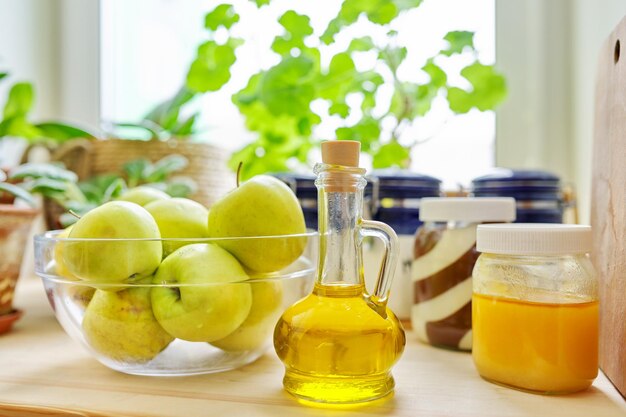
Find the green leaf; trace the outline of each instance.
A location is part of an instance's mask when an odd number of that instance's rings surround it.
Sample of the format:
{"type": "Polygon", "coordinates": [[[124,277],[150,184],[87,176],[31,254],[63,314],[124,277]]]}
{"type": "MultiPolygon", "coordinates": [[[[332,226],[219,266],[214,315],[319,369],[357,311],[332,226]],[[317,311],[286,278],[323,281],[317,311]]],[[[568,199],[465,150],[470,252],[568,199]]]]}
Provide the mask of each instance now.
{"type": "Polygon", "coordinates": [[[144,172],[146,172],[151,164],[149,160],[145,159],[137,159],[126,162],[123,166],[123,171],[125,172],[128,182],[129,187],[134,187],[138,185],[144,178],[144,172]]]}
{"type": "Polygon", "coordinates": [[[1,80],[9,75],[9,74],[4,72],[0,72],[0,80],[1,80]]]}
{"type": "Polygon", "coordinates": [[[319,53],[317,49],[307,47],[304,42],[305,37],[313,34],[313,29],[310,24],[310,17],[299,14],[292,10],[288,10],[279,18],[279,22],[285,30],[285,33],[276,37],[271,46],[272,50],[284,56],[290,55],[293,49],[307,52],[310,56],[316,52],[319,53]]]}
{"type": "Polygon", "coordinates": [[[39,178],[35,180],[24,184],[28,189],[31,193],[38,193],[44,196],[49,197],[57,198],[64,193],[68,191],[68,182],[55,179],[47,178],[39,178]]]}
{"type": "Polygon", "coordinates": [[[180,111],[182,107],[196,97],[196,93],[183,86],[177,92],[173,97],[157,105],[147,114],[142,118],[145,120],[150,120],[165,129],[170,129],[174,127],[178,120],[180,111]]]}
{"type": "Polygon", "coordinates": [[[463,52],[464,48],[469,47],[473,49],[474,47],[473,40],[474,32],[466,31],[452,31],[445,34],[444,38],[449,44],[448,48],[440,50],[440,54],[447,56],[463,52]]]}
{"type": "Polygon", "coordinates": [[[310,23],[310,19],[308,16],[299,14],[292,10],[288,10],[279,18],[279,22],[285,29],[291,37],[304,38],[308,36],[313,34],[313,29],[310,23]]]}
{"type": "Polygon", "coordinates": [[[30,178],[34,179],[43,178],[68,182],[77,182],[78,178],[75,173],[60,166],[44,163],[27,163],[18,166],[11,171],[9,178],[12,179],[25,179],[30,178]]]}
{"type": "Polygon", "coordinates": [[[449,87],[447,97],[449,103],[450,109],[456,113],[461,114],[466,113],[474,107],[481,111],[494,109],[506,96],[506,83],[505,79],[502,75],[495,71],[494,67],[490,65],[483,65],[477,61],[461,70],[461,75],[467,79],[472,86],[472,90],[468,91],[455,87],[449,87]]]}
{"type": "Polygon", "coordinates": [[[5,105],[3,115],[5,120],[6,119],[25,117],[32,108],[34,101],[34,90],[31,83],[15,83],[9,91],[9,95],[5,105]]]}
{"type": "Polygon", "coordinates": [[[397,121],[407,120],[411,120],[419,116],[423,116],[430,110],[432,102],[441,88],[431,84],[419,85],[406,82],[398,85],[392,97],[389,111],[396,116],[397,121]]]}
{"type": "Polygon", "coordinates": [[[20,199],[26,202],[33,207],[36,207],[36,202],[30,193],[24,189],[16,185],[2,182],[0,185],[0,191],[5,192],[14,196],[15,197],[20,199]]]}
{"type": "Polygon", "coordinates": [[[395,166],[404,168],[408,166],[410,162],[410,149],[402,146],[395,140],[383,145],[374,153],[372,163],[374,169],[386,168],[395,166]]]}
{"type": "Polygon", "coordinates": [[[343,28],[351,25],[357,21],[359,17],[364,13],[370,22],[381,25],[387,24],[394,20],[400,12],[412,9],[420,4],[422,0],[344,0],[337,17],[331,20],[320,38],[325,44],[331,44],[334,40],[335,35],[340,32],[343,28]]]}
{"type": "Polygon", "coordinates": [[[172,197],[186,198],[195,193],[197,189],[197,185],[191,178],[183,177],[179,177],[168,181],[165,185],[165,192],[172,197]]]}
{"type": "Polygon", "coordinates": [[[350,51],[355,51],[359,52],[368,51],[372,50],[375,46],[373,41],[370,36],[364,36],[366,37],[354,38],[350,43],[348,49],[350,51]]]}
{"type": "Polygon", "coordinates": [[[178,136],[183,137],[192,135],[194,132],[194,127],[197,120],[201,115],[198,113],[194,113],[185,120],[181,121],[179,125],[178,125],[173,129],[172,133],[178,136]]]}
{"type": "Polygon", "coordinates": [[[186,86],[194,92],[198,92],[217,91],[231,79],[230,67],[236,62],[235,50],[241,43],[238,39],[230,38],[227,43],[220,45],[213,41],[207,41],[198,48],[197,58],[192,63],[187,75],[186,86]]]}
{"type": "Polygon", "coordinates": [[[438,66],[434,63],[433,59],[429,59],[426,64],[421,69],[429,75],[431,80],[430,84],[437,88],[445,86],[447,82],[447,74],[438,66]]]}
{"type": "Polygon", "coordinates": [[[12,136],[24,138],[30,140],[36,139],[42,137],[42,132],[27,120],[25,116],[14,116],[16,117],[7,118],[0,122],[0,138],[6,136],[12,136]]]}
{"type": "Polygon", "coordinates": [[[313,65],[313,61],[305,57],[290,57],[283,60],[278,64],[266,71],[261,81],[259,87],[259,98],[267,107],[270,112],[275,115],[288,114],[296,116],[310,111],[310,104],[315,95],[315,89],[312,83],[311,72],[313,65]]]}
{"type": "Polygon", "coordinates": [[[395,72],[402,63],[406,57],[408,52],[406,47],[387,47],[379,53],[379,58],[387,63],[391,70],[395,72]]]}
{"type": "Polygon", "coordinates": [[[76,138],[94,138],[94,136],[88,132],[77,127],[57,122],[45,122],[36,124],[34,126],[41,131],[41,136],[49,139],[53,139],[60,142],[76,138]]]}
{"type": "Polygon", "coordinates": [[[151,165],[147,166],[144,172],[144,180],[149,183],[163,181],[170,175],[185,168],[188,164],[188,159],[181,155],[173,154],[163,158],[151,165]]]}
{"type": "Polygon", "coordinates": [[[250,0],[255,3],[259,8],[265,5],[269,5],[270,4],[270,0],[250,0]]]}
{"type": "Polygon", "coordinates": [[[319,96],[326,99],[334,100],[343,99],[348,92],[351,91],[351,86],[357,75],[354,62],[349,53],[344,52],[334,55],[330,62],[328,71],[322,78],[319,87],[319,96]]]}
{"type": "Polygon", "coordinates": [[[374,23],[383,25],[389,23],[398,15],[399,11],[397,6],[393,2],[387,1],[380,1],[380,6],[377,8],[368,12],[367,11],[367,16],[370,21],[374,23]]]}
{"type": "Polygon", "coordinates": [[[117,178],[110,183],[103,193],[102,202],[107,202],[112,200],[120,196],[127,188],[126,182],[121,178],[117,178]]]}
{"type": "Polygon", "coordinates": [[[335,130],[337,140],[356,140],[361,142],[361,147],[363,152],[370,152],[374,144],[379,141],[381,132],[380,121],[371,117],[365,116],[356,124],[349,127],[341,127],[335,130]]]}
{"type": "Polygon", "coordinates": [[[424,0],[394,0],[393,2],[400,11],[404,11],[419,7],[423,1],[424,0]]]}
{"type": "Polygon", "coordinates": [[[338,115],[344,118],[348,117],[348,116],[350,112],[350,108],[346,103],[338,102],[334,102],[329,108],[329,114],[334,115],[338,115]]]}
{"type": "Polygon", "coordinates": [[[233,6],[229,4],[220,4],[205,16],[205,28],[215,31],[221,26],[229,30],[233,25],[239,21],[240,17],[235,11],[233,6]]]}

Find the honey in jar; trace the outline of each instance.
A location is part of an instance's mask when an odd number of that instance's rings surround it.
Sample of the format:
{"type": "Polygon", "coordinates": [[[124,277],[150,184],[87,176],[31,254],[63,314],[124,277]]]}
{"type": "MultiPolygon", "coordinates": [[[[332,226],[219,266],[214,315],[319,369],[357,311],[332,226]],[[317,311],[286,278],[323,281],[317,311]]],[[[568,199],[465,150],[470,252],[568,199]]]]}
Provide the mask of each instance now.
{"type": "Polygon", "coordinates": [[[569,393],[584,390],[590,386],[598,374],[598,306],[596,277],[588,255],[591,243],[591,229],[587,226],[527,224],[510,225],[482,225],[478,227],[477,248],[481,253],[473,272],[472,324],[473,332],[473,360],[480,375],[486,380],[521,390],[547,394],[569,393]]]}

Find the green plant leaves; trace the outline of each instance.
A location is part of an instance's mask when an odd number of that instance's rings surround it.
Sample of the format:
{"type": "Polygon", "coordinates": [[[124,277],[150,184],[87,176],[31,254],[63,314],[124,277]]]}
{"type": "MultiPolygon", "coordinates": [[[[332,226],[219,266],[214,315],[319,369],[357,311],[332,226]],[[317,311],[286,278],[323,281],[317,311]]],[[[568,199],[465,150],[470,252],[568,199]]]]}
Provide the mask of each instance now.
{"type": "Polygon", "coordinates": [[[33,125],[41,132],[41,136],[48,138],[52,138],[58,141],[63,141],[76,138],[93,138],[94,136],[90,133],[77,127],[62,123],[56,122],[45,122],[33,125]]]}
{"type": "Polygon", "coordinates": [[[337,17],[330,21],[321,38],[324,43],[329,44],[334,41],[334,36],[338,33],[345,27],[355,23],[363,13],[370,22],[381,25],[388,24],[396,18],[400,12],[412,9],[417,7],[421,4],[422,0],[344,0],[344,1],[337,17]]]}
{"type": "Polygon", "coordinates": [[[36,206],[36,202],[30,193],[24,189],[16,185],[8,183],[0,182],[0,191],[5,192],[28,203],[32,207],[36,206]]]}
{"type": "Polygon", "coordinates": [[[235,11],[233,6],[229,4],[220,4],[205,16],[205,28],[215,31],[221,26],[229,30],[233,25],[239,21],[240,17],[235,11]]]}
{"type": "Polygon", "coordinates": [[[289,56],[293,55],[292,51],[297,50],[305,54],[309,57],[319,61],[319,50],[307,47],[304,41],[306,37],[313,34],[313,29],[310,24],[309,16],[301,15],[292,10],[288,10],[279,18],[279,22],[285,30],[283,34],[275,37],[271,47],[273,51],[283,56],[289,56]]]}
{"type": "Polygon", "coordinates": [[[473,40],[474,32],[464,31],[452,31],[446,34],[444,38],[449,44],[448,48],[440,50],[440,54],[447,56],[450,56],[454,54],[462,53],[465,48],[468,47],[473,49],[474,47],[473,40]]]}
{"type": "Polygon", "coordinates": [[[11,88],[4,108],[3,115],[4,119],[24,117],[28,114],[32,107],[34,102],[34,89],[30,83],[16,83],[11,88]]]}
{"type": "Polygon", "coordinates": [[[73,172],[66,169],[60,166],[50,164],[38,163],[27,163],[18,166],[13,169],[10,174],[10,179],[14,179],[21,180],[29,178],[33,179],[44,178],[55,180],[70,182],[76,182],[78,179],[77,175],[73,172]]]}
{"type": "Polygon", "coordinates": [[[378,120],[371,117],[364,117],[355,125],[348,127],[341,127],[335,130],[337,140],[355,140],[361,142],[361,147],[363,152],[370,152],[375,144],[380,138],[381,130],[380,125],[378,120]]]}
{"type": "Polygon", "coordinates": [[[372,163],[374,169],[377,169],[396,166],[403,168],[408,166],[410,159],[410,151],[407,147],[401,146],[397,141],[393,140],[381,146],[374,154],[372,163]]]}
{"type": "Polygon", "coordinates": [[[364,37],[356,38],[351,41],[347,50],[353,52],[358,52],[369,51],[373,49],[375,45],[371,37],[369,35],[364,37]]]}
{"type": "Polygon", "coordinates": [[[250,0],[255,3],[259,8],[265,5],[269,5],[270,4],[270,0],[250,0]]]}
{"type": "Polygon", "coordinates": [[[221,45],[211,40],[204,43],[198,48],[196,59],[193,61],[187,75],[186,86],[193,92],[200,92],[217,91],[230,80],[230,68],[235,62],[236,58],[235,53],[235,49],[241,44],[240,40],[233,38],[229,38],[227,42],[221,45]]]}
{"type": "Polygon", "coordinates": [[[127,178],[129,187],[134,187],[140,184],[147,183],[158,183],[163,182],[172,174],[185,168],[188,164],[187,158],[177,154],[173,154],[165,157],[154,163],[146,159],[140,159],[129,161],[123,165],[123,170],[127,178]]]}
{"type": "MultiPolygon", "coordinates": [[[[192,91],[184,86],[182,86],[173,97],[159,104],[144,116],[144,120],[148,120],[153,122],[165,130],[178,131],[185,122],[179,121],[180,112],[183,106],[184,106],[196,97],[196,92],[192,91]]],[[[192,130],[188,126],[186,130],[192,130]]]]}
{"type": "Polygon", "coordinates": [[[472,85],[472,90],[468,91],[455,87],[449,87],[447,97],[449,104],[451,110],[458,114],[466,113],[474,107],[482,111],[493,109],[498,104],[506,97],[506,82],[503,76],[495,71],[494,67],[476,62],[462,69],[461,75],[467,79],[472,85]]]}
{"type": "Polygon", "coordinates": [[[310,104],[315,95],[315,89],[312,82],[311,71],[314,65],[313,61],[306,57],[290,57],[283,60],[278,64],[267,71],[262,78],[259,87],[259,98],[266,106],[269,111],[275,115],[288,114],[297,116],[310,110],[310,104]]]}

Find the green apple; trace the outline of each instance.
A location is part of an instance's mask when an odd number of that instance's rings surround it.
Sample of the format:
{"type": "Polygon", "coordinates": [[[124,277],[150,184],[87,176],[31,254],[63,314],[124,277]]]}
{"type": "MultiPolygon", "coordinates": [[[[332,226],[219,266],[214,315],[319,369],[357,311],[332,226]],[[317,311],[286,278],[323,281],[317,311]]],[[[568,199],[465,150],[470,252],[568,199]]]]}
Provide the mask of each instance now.
{"type": "Polygon", "coordinates": [[[141,206],[145,206],[150,203],[154,201],[165,200],[171,197],[165,192],[150,186],[138,186],[127,190],[118,197],[117,200],[122,201],[126,201],[135,203],[141,206]]]}
{"type": "MultiPolygon", "coordinates": [[[[60,240],[55,243],[54,247],[54,251],[55,271],[57,275],[65,278],[71,280],[79,280],[69,270],[66,265],[64,259],[64,248],[66,243],[62,240],[60,240]]],[[[72,226],[70,226],[55,236],[58,239],[66,239],[68,238],[72,228],[72,226]]]]}
{"type": "Polygon", "coordinates": [[[221,339],[236,330],[244,321],[248,315],[252,302],[251,284],[246,283],[249,277],[236,259],[228,252],[214,244],[197,243],[181,247],[164,259],[157,272],[153,282],[164,286],[154,287],[151,295],[154,314],[161,326],[174,337],[188,341],[209,342],[221,339]]]}
{"type": "Polygon", "coordinates": [[[63,244],[63,262],[69,272],[78,278],[101,283],[119,283],[130,280],[136,280],[152,275],[159,265],[162,257],[162,246],[158,227],[154,219],[143,207],[129,202],[115,201],[106,203],[88,212],[74,224],[69,235],[69,239],[95,239],[97,240],[75,241],[69,240],[63,244]]]}
{"type": "Polygon", "coordinates": [[[251,282],[252,296],[252,303],[249,314],[244,322],[235,331],[224,338],[210,344],[226,351],[244,351],[258,349],[268,342],[278,319],[283,311],[282,304],[283,291],[282,282],[269,280],[267,281],[251,282]]]}
{"type": "Polygon", "coordinates": [[[82,324],[86,340],[95,351],[108,358],[119,361],[140,363],[149,361],[168,346],[174,339],[159,324],[155,318],[151,307],[150,287],[134,287],[115,292],[97,290],[86,309],[82,324]]]}
{"type": "MultiPolygon", "coordinates": [[[[208,230],[207,221],[209,213],[207,209],[199,203],[189,199],[183,198],[170,198],[172,199],[154,201],[146,205],[145,208],[154,218],[159,228],[162,239],[170,238],[208,238],[208,230]]],[[[178,248],[188,243],[183,242],[163,241],[163,256],[167,256],[178,248]]]]}
{"type": "MultiPolygon", "coordinates": [[[[254,177],[223,197],[212,206],[209,214],[208,227],[210,237],[244,237],[285,235],[305,233],[306,229],[303,213],[297,198],[289,187],[276,178],[264,174],[254,177]]],[[[279,271],[294,262],[302,253],[306,244],[306,237],[283,237],[285,238],[251,239],[236,239],[219,242],[220,245],[231,253],[248,269],[258,272],[268,272],[279,271]]]]}

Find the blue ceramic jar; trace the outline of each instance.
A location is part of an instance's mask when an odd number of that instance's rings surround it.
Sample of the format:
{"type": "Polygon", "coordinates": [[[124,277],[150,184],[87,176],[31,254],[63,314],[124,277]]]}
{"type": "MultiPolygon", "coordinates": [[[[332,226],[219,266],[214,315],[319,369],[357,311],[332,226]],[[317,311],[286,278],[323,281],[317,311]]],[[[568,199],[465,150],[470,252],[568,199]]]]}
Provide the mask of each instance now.
{"type": "Polygon", "coordinates": [[[517,216],[516,223],[562,223],[565,205],[563,197],[561,181],[559,177],[549,172],[534,170],[517,170],[501,169],[494,173],[476,178],[472,182],[471,192],[474,197],[512,197],[516,199],[517,216]]]}

